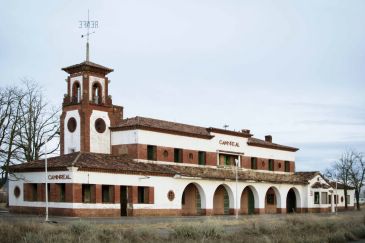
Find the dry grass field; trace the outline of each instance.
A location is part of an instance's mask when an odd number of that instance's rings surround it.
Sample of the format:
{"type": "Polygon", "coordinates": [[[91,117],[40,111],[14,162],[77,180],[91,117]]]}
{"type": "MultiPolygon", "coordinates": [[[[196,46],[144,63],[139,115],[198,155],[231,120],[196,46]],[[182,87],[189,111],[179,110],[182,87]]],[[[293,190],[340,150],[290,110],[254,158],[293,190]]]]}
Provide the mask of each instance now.
{"type": "Polygon", "coordinates": [[[337,215],[325,214],[270,215],[249,216],[241,217],[237,220],[230,218],[207,217],[203,222],[182,222],[176,221],[164,223],[147,224],[143,223],[125,224],[100,224],[92,223],[83,220],[65,223],[43,223],[39,220],[28,220],[21,222],[8,222],[0,218],[0,242],[80,242],[199,242],[312,242],[347,242],[361,239],[365,239],[365,210],[361,212],[353,212],[341,213],[337,215]]]}

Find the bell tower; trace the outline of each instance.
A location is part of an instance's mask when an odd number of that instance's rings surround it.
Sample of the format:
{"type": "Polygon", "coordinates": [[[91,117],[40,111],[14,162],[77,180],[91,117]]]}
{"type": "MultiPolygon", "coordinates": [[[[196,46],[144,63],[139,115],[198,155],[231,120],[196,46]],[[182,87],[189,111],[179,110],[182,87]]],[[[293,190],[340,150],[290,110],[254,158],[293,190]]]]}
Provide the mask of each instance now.
{"type": "Polygon", "coordinates": [[[123,107],[113,105],[111,96],[109,95],[108,88],[110,82],[107,75],[114,70],[86,60],[84,62],[61,69],[68,73],[67,81],[67,92],[63,100],[60,130],[61,155],[79,151],[84,152],[88,152],[103,153],[107,154],[111,153],[110,131],[108,127],[118,125],[123,118],[123,107]]]}

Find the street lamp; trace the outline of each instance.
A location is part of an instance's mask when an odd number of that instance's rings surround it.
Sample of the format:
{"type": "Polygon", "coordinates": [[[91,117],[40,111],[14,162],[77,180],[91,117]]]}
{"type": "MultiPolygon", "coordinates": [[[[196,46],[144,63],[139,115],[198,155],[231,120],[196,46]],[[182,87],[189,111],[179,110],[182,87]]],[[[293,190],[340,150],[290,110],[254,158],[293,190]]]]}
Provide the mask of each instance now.
{"type": "Polygon", "coordinates": [[[45,195],[46,211],[46,216],[45,220],[47,223],[48,219],[48,173],[47,166],[48,168],[47,159],[47,147],[48,137],[46,137],[45,142],[44,148],[45,158],[45,195]]]}
{"type": "Polygon", "coordinates": [[[238,166],[239,160],[237,159],[235,159],[236,171],[235,169],[236,184],[236,188],[235,192],[236,196],[236,203],[235,201],[236,206],[236,210],[235,215],[237,220],[238,218],[238,208],[239,210],[238,205],[238,166]]]}

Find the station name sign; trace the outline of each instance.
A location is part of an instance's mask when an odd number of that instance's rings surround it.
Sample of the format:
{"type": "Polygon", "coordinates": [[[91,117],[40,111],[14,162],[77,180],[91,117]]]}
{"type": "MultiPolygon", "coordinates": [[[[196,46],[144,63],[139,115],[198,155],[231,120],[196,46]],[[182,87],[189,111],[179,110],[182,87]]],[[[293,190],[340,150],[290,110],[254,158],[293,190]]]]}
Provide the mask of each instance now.
{"type": "Polygon", "coordinates": [[[236,147],[240,147],[239,143],[238,142],[230,141],[223,140],[219,140],[219,144],[223,145],[236,147]]]}
{"type": "Polygon", "coordinates": [[[64,180],[71,179],[70,175],[64,174],[60,174],[58,175],[48,175],[48,180],[64,180]]]}

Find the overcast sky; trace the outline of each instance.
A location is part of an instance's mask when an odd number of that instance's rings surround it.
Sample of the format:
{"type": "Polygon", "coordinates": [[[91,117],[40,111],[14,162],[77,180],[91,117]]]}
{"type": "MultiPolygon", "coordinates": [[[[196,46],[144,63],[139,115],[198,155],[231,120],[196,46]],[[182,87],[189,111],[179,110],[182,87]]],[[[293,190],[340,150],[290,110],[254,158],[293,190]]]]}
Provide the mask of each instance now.
{"type": "Polygon", "coordinates": [[[298,147],[296,170],[323,170],[339,157],[344,150],[352,148],[365,153],[365,0],[310,0],[294,1],[227,0],[137,1],[35,1],[1,0],[0,19],[0,54],[1,86],[19,83],[20,78],[28,77],[41,83],[51,103],[59,106],[66,91],[65,74],[60,68],[81,62],[85,59],[85,41],[79,37],[85,32],[79,28],[78,20],[87,20],[87,9],[90,9],[91,20],[99,20],[99,28],[91,38],[91,61],[115,69],[109,76],[111,80],[110,89],[114,104],[124,105],[126,118],[138,115],[203,126],[223,127],[227,123],[232,130],[249,129],[259,139],[268,134],[273,135],[273,142],[298,147]]]}

